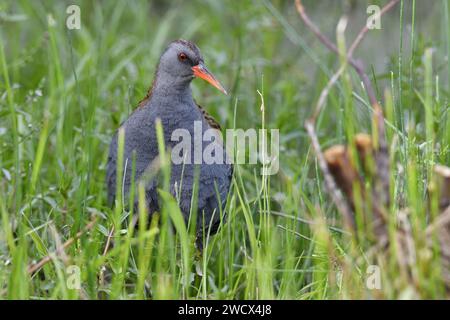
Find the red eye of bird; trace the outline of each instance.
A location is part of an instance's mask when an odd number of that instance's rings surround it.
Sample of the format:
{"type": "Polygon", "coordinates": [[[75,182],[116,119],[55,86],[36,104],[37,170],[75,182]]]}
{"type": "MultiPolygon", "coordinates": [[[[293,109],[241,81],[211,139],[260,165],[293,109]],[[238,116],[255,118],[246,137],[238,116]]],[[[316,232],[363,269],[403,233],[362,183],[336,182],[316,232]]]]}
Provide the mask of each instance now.
{"type": "Polygon", "coordinates": [[[179,56],[179,60],[181,61],[185,61],[187,59],[187,55],[183,53],[180,53],[179,56]]]}

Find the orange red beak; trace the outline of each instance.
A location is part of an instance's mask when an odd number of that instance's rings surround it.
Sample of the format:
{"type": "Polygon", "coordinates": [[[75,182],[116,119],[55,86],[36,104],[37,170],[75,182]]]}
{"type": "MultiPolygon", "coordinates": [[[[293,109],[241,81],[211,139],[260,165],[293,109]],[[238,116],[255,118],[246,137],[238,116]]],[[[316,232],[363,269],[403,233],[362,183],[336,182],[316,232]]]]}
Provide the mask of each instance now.
{"type": "Polygon", "coordinates": [[[227,92],[222,85],[206,67],[203,63],[199,63],[198,65],[192,67],[193,73],[194,71],[194,76],[197,77],[201,78],[205,80],[222,92],[227,95],[227,92]]]}

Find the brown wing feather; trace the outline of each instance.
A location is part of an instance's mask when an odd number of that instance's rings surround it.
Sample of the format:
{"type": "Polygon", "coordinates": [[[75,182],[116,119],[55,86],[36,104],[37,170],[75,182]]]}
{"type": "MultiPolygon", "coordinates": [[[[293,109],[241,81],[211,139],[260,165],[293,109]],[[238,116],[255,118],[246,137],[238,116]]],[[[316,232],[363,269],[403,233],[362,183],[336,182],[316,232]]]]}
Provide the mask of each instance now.
{"type": "Polygon", "coordinates": [[[152,84],[148,90],[145,97],[141,100],[138,103],[138,108],[143,106],[148,102],[151,97],[153,88],[155,86],[156,82],[156,74],[155,76],[152,84]]]}
{"type": "MultiPolygon", "coordinates": [[[[210,126],[212,128],[218,131],[218,135],[220,143],[224,144],[223,143],[221,136],[221,127],[219,123],[210,115],[206,112],[206,110],[202,107],[195,101],[194,101],[204,117],[207,122],[210,126]]],[[[230,179],[231,180],[232,175],[233,177],[234,166],[235,165],[231,164],[231,168],[230,179]]]]}
{"type": "Polygon", "coordinates": [[[221,129],[221,127],[219,123],[210,115],[206,112],[206,110],[197,103],[196,104],[202,113],[202,114],[207,122],[210,126],[211,128],[216,129],[220,131],[221,129]]]}

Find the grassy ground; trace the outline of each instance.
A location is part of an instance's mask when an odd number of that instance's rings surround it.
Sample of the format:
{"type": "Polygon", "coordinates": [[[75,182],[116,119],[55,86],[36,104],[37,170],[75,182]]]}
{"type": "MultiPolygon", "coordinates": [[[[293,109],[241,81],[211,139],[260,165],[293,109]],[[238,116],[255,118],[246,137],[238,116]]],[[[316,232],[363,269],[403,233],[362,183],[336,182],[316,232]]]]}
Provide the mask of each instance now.
{"type": "MultiPolygon", "coordinates": [[[[368,243],[358,245],[343,229],[340,216],[325,190],[323,179],[303,125],[329,78],[339,65],[339,59],[325,50],[302,24],[291,1],[132,1],[75,1],[81,8],[81,29],[69,31],[65,26],[66,10],[71,1],[0,1],[0,4],[0,277],[0,298],[46,299],[51,298],[203,298],[337,299],[348,298],[445,298],[438,253],[426,251],[417,241],[417,256],[410,275],[403,274],[396,260],[373,259],[367,255],[368,243]],[[173,198],[165,196],[159,224],[155,221],[148,230],[129,228],[130,212],[107,206],[104,180],[107,151],[112,134],[145,94],[150,84],[159,55],[168,42],[177,38],[193,39],[201,49],[209,67],[231,93],[226,97],[199,80],[193,84],[194,96],[226,128],[261,128],[262,123],[258,90],[263,92],[266,113],[264,127],[280,129],[280,173],[267,179],[261,177],[257,166],[243,165],[237,167],[227,205],[228,221],[217,235],[211,238],[202,257],[196,256],[189,230],[177,221],[178,208],[173,198]],[[88,224],[94,216],[98,217],[94,226],[32,276],[27,273],[28,266],[53,253],[88,224]],[[367,265],[378,264],[381,274],[381,289],[374,290],[366,287],[367,265]],[[70,289],[77,271],[69,266],[79,266],[81,290],[70,289]],[[115,245],[107,244],[110,237],[115,245]]],[[[391,148],[393,217],[408,207],[416,239],[420,239],[427,220],[427,186],[432,164],[450,164],[449,91],[450,8],[446,0],[429,3],[406,1],[381,20],[383,29],[370,32],[361,48],[354,53],[367,63],[379,99],[392,95],[391,109],[387,111],[388,141],[391,148]]],[[[355,132],[371,132],[371,110],[357,76],[349,71],[351,83],[340,82],[332,91],[318,122],[319,141],[324,148],[351,140],[355,132]]],[[[335,38],[335,26],[341,13],[347,12],[350,19],[348,42],[365,21],[367,5],[384,1],[304,1],[312,17],[330,37],[335,38]]]]}

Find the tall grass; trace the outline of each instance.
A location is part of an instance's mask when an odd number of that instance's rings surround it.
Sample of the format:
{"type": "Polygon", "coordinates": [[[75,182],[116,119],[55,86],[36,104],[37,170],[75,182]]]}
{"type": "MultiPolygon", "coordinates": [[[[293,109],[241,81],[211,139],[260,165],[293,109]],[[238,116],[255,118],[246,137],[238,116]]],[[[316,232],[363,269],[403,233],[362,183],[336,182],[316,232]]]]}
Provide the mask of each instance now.
{"type": "MultiPolygon", "coordinates": [[[[450,38],[449,7],[447,1],[430,4],[425,13],[419,2],[402,2],[402,7],[383,18],[383,30],[370,32],[362,48],[355,53],[374,70],[372,78],[384,107],[391,160],[391,178],[390,237],[396,237],[397,217],[406,212],[410,218],[416,255],[411,278],[396,261],[399,248],[391,247],[390,259],[370,256],[367,250],[374,240],[362,218],[357,231],[360,243],[342,227],[341,217],[325,190],[322,176],[303,125],[320,93],[335,69],[346,61],[325,51],[306,30],[288,1],[247,1],[229,2],[203,1],[167,3],[158,1],[112,2],[80,1],[82,30],[68,30],[65,26],[67,2],[9,1],[0,4],[0,215],[0,298],[49,299],[222,299],[441,298],[446,296],[440,271],[439,250],[425,247],[424,231],[429,219],[427,189],[435,163],[449,164],[449,63],[450,38]],[[199,80],[193,83],[194,97],[226,128],[280,129],[280,172],[273,176],[261,176],[261,167],[253,165],[236,165],[226,209],[227,220],[217,235],[206,239],[203,255],[199,256],[194,246],[195,218],[185,225],[175,197],[169,193],[170,159],[161,151],[160,169],[165,179],[160,191],[163,210],[149,219],[144,201],[144,184],[137,184],[132,191],[139,200],[138,213],[122,197],[122,180],[117,181],[117,200],[113,207],[107,206],[104,179],[108,146],[113,133],[136,106],[150,85],[158,58],[167,42],[176,38],[192,38],[201,48],[208,66],[231,91],[227,99],[199,80]],[[367,267],[375,263],[381,268],[381,290],[366,287],[367,267]],[[94,215],[97,219],[94,228],[84,233],[62,252],[61,245],[81,231],[94,215]],[[81,290],[68,287],[73,278],[67,267],[77,265],[81,273],[81,290]],[[29,275],[26,268],[49,254],[52,258],[38,273],[29,275]],[[389,59],[388,63],[370,65],[375,51],[389,59]]],[[[353,141],[356,132],[371,131],[371,109],[355,74],[348,67],[319,117],[317,130],[322,147],[353,141]]],[[[339,2],[304,2],[324,31],[334,29],[343,8],[339,2]]],[[[348,40],[364,20],[367,3],[358,2],[348,22],[348,33],[336,35],[343,58],[348,40]]],[[[123,158],[118,159],[118,176],[122,175],[123,158]]],[[[119,152],[123,147],[123,136],[119,133],[119,152]]],[[[432,205],[431,216],[437,216],[436,206],[432,205]]]]}

